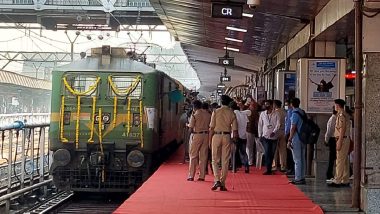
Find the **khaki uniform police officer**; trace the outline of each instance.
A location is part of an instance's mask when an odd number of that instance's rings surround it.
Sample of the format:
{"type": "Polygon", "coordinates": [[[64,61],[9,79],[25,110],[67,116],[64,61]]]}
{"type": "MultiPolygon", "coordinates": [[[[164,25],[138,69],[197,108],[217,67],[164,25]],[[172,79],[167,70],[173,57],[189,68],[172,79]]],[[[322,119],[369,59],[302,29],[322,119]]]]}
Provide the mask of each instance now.
{"type": "Polygon", "coordinates": [[[330,185],[336,187],[347,185],[349,185],[349,161],[348,156],[350,144],[350,119],[348,114],[344,111],[345,101],[338,98],[335,102],[335,109],[338,111],[337,116],[334,135],[336,139],[336,148],[337,152],[336,167],[336,172],[335,177],[333,181],[330,185]]]}
{"type": "Polygon", "coordinates": [[[212,114],[210,126],[210,136],[212,139],[211,143],[212,153],[212,163],[214,175],[214,179],[215,183],[211,189],[216,190],[219,186],[221,191],[227,191],[225,186],[225,182],[227,177],[229,161],[231,156],[231,130],[234,134],[234,138],[238,138],[236,115],[234,113],[227,105],[233,100],[226,95],[222,95],[221,98],[222,107],[215,110],[212,114]],[[219,168],[220,162],[221,160],[222,172],[219,168]]]}
{"type": "Polygon", "coordinates": [[[188,181],[193,181],[194,179],[195,171],[197,166],[199,162],[200,175],[197,181],[204,181],[205,177],[205,171],[207,166],[208,154],[208,140],[209,126],[211,118],[211,114],[207,110],[201,109],[202,105],[200,101],[196,100],[193,104],[195,112],[190,118],[189,126],[192,130],[190,138],[191,139],[190,148],[190,157],[189,172],[188,181]]]}

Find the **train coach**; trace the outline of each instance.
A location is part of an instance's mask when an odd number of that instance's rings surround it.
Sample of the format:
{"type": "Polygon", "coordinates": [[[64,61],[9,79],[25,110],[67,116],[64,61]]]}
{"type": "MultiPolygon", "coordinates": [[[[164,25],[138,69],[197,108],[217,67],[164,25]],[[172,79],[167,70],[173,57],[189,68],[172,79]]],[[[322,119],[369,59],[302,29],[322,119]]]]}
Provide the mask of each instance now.
{"type": "Polygon", "coordinates": [[[144,181],[168,154],[168,150],[182,140],[182,132],[179,128],[179,121],[182,105],[182,94],[187,91],[179,82],[171,78],[164,73],[142,63],[131,59],[123,48],[111,48],[107,46],[90,50],[92,55],[58,68],[53,71],[50,137],[50,148],[53,153],[53,159],[50,171],[53,177],[54,184],[60,189],[69,189],[75,191],[102,192],[132,192],[144,181]]]}

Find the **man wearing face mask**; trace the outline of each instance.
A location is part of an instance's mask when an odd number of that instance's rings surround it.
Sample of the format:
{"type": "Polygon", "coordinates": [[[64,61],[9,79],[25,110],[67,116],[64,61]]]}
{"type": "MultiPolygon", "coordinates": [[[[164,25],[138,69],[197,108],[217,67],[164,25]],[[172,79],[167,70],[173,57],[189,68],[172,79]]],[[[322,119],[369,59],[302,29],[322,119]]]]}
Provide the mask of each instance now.
{"type": "Polygon", "coordinates": [[[272,164],[276,147],[277,147],[277,135],[280,129],[280,119],[277,112],[273,110],[273,100],[268,100],[263,103],[266,110],[261,113],[259,119],[258,130],[258,134],[260,139],[263,144],[265,151],[265,161],[266,171],[262,174],[267,175],[272,175],[272,164]]]}

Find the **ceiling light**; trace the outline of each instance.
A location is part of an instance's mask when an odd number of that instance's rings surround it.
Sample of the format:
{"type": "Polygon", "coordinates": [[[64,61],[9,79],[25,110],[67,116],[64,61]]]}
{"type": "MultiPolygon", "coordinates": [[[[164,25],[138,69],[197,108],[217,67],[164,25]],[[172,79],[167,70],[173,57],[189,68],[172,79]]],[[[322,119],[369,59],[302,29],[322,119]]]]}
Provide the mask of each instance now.
{"type": "Polygon", "coordinates": [[[242,14],[243,17],[253,18],[253,14],[243,13],[242,14]]]}
{"type": "Polygon", "coordinates": [[[245,29],[238,28],[227,26],[226,29],[228,30],[235,31],[244,32],[244,33],[248,31],[245,29]]]}
{"type": "Polygon", "coordinates": [[[225,37],[225,40],[236,42],[240,42],[239,43],[243,42],[243,40],[236,39],[227,37],[225,37]]]}
{"type": "Polygon", "coordinates": [[[236,48],[226,47],[224,47],[225,50],[236,51],[234,52],[239,52],[240,50],[236,48]]]}
{"type": "Polygon", "coordinates": [[[219,83],[217,86],[217,88],[225,88],[226,87],[223,83],[219,83]]]}

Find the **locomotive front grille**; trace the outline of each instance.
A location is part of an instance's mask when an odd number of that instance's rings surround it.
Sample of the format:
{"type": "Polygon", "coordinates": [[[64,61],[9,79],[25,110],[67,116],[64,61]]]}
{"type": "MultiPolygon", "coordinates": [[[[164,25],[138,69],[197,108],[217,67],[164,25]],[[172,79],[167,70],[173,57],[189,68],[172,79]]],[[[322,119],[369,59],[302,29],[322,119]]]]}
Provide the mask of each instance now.
{"type": "Polygon", "coordinates": [[[102,182],[102,173],[101,169],[97,168],[91,168],[89,173],[87,169],[74,169],[76,170],[68,169],[55,169],[53,176],[55,177],[60,181],[70,185],[70,189],[74,190],[83,191],[95,191],[93,190],[102,191],[106,190],[113,191],[120,191],[124,192],[129,190],[134,189],[141,185],[146,178],[146,173],[143,172],[148,169],[141,168],[136,170],[130,171],[125,171],[105,170],[104,175],[104,182],[102,182]]]}

